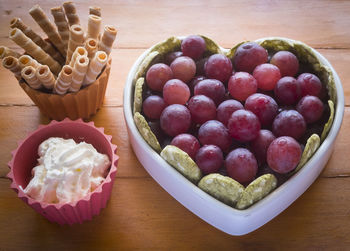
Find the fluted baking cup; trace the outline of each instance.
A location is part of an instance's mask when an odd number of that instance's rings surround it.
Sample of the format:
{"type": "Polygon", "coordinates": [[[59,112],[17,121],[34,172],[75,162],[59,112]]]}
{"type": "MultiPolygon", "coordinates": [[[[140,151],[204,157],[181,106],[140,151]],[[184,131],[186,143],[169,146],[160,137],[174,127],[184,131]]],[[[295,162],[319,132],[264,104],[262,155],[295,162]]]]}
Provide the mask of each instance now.
{"type": "Polygon", "coordinates": [[[104,129],[95,127],[93,122],[85,123],[81,119],[74,121],[67,118],[60,122],[54,121],[47,125],[42,125],[36,130],[28,135],[24,140],[19,142],[17,148],[12,153],[12,159],[8,164],[10,171],[7,176],[12,181],[11,188],[17,193],[20,198],[37,212],[45,217],[51,222],[55,222],[61,225],[66,224],[83,223],[84,221],[91,220],[93,216],[98,215],[103,207],[104,209],[110,197],[117,170],[117,165],[119,157],[116,154],[117,146],[111,143],[112,136],[104,134],[104,129]],[[106,154],[111,162],[108,174],[103,182],[93,191],[84,197],[77,201],[68,203],[58,203],[56,204],[40,202],[30,197],[21,190],[27,186],[32,176],[31,171],[37,164],[38,155],[37,151],[39,146],[42,142],[51,137],[59,137],[67,139],[72,139],[79,143],[83,141],[93,145],[96,150],[100,153],[106,154]]]}
{"type": "Polygon", "coordinates": [[[102,105],[107,87],[111,66],[111,57],[106,66],[95,82],[88,86],[83,88],[75,93],[68,93],[64,95],[60,95],[51,93],[46,93],[42,91],[33,89],[26,84],[23,80],[19,81],[21,87],[38,107],[43,114],[51,119],[58,120],[62,120],[67,117],[73,120],[80,118],[86,119],[95,114],[102,105]]]}

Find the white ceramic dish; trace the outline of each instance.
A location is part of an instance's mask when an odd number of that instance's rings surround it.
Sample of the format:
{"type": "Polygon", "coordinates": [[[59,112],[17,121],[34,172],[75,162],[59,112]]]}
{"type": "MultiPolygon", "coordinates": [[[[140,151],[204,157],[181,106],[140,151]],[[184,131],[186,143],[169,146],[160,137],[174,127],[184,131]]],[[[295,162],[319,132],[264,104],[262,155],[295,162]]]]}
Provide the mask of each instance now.
{"type": "Polygon", "coordinates": [[[321,62],[330,68],[334,75],[337,97],[335,116],[333,124],[328,135],[316,152],[303,168],[288,180],[263,199],[247,209],[243,210],[237,210],[217,200],[194,185],[171,166],[157,153],[150,147],[142,137],[134,123],[132,110],[134,90],[133,85],[134,76],[138,67],[147,54],[149,50],[147,50],[138,58],[132,67],[128,75],[124,91],[124,114],[131,143],[135,152],[137,157],[147,171],[167,192],[188,209],[201,218],[213,226],[231,235],[243,235],[255,230],[268,222],[283,211],[301,195],[313,183],[325,166],[332,152],[335,140],[341,126],[344,110],[344,96],[341,82],[336,72],[329,62],[319,53],[315,50],[313,50],[321,62]]]}

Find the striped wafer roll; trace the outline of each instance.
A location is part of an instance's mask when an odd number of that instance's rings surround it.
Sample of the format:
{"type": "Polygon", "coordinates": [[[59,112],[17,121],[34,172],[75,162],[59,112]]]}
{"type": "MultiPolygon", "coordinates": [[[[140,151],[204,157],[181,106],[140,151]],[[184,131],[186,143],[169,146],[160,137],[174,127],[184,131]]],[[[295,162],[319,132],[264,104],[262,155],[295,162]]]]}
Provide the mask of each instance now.
{"type": "Polygon", "coordinates": [[[92,60],[94,56],[97,51],[97,44],[98,46],[97,40],[90,38],[85,41],[85,49],[86,49],[88,53],[88,57],[91,61],[92,60]]]}
{"type": "Polygon", "coordinates": [[[75,6],[73,2],[64,2],[63,5],[65,12],[66,15],[70,26],[74,25],[75,24],[80,24],[80,21],[78,15],[77,15],[75,6]]]}
{"type": "Polygon", "coordinates": [[[68,65],[64,65],[60,73],[59,74],[54,87],[54,92],[61,95],[65,94],[69,88],[71,84],[72,79],[72,75],[73,71],[72,67],[68,65]]]}
{"type": "Polygon", "coordinates": [[[80,90],[82,84],[86,73],[88,69],[89,64],[89,60],[87,56],[78,56],[75,62],[73,70],[72,82],[70,87],[69,90],[71,92],[76,92],[80,90]]]}
{"type": "Polygon", "coordinates": [[[70,28],[69,39],[67,55],[66,59],[66,63],[67,65],[70,61],[73,53],[78,46],[84,46],[85,39],[84,37],[84,33],[82,27],[79,25],[72,25],[70,28]]]}
{"type": "Polygon", "coordinates": [[[21,74],[21,75],[23,78],[28,84],[31,88],[36,89],[40,89],[42,85],[41,84],[40,80],[37,78],[36,73],[35,75],[36,70],[34,67],[30,66],[26,66],[26,67],[22,69],[21,74]]]}
{"type": "Polygon", "coordinates": [[[100,50],[104,51],[109,55],[112,49],[112,46],[117,34],[117,30],[114,26],[110,25],[106,25],[104,28],[104,31],[100,41],[99,40],[98,50],[100,50]]]}
{"type": "Polygon", "coordinates": [[[83,83],[84,86],[92,84],[96,79],[99,74],[100,74],[102,69],[106,64],[108,59],[108,55],[103,51],[97,51],[94,57],[91,61],[89,65],[89,67],[84,80],[83,83]]]}
{"type": "Polygon", "coordinates": [[[39,67],[41,64],[39,63],[34,59],[30,56],[28,55],[23,55],[19,57],[18,62],[19,60],[19,65],[21,68],[22,69],[26,67],[27,66],[31,66],[35,68],[35,69],[39,67]]]}
{"type": "Polygon", "coordinates": [[[3,57],[2,65],[3,63],[3,67],[9,70],[14,73],[15,77],[18,79],[22,78],[21,77],[21,69],[18,62],[18,59],[12,56],[8,56],[4,58],[3,57]]]}
{"type": "Polygon", "coordinates": [[[60,6],[52,8],[51,9],[51,13],[54,18],[54,21],[56,25],[60,36],[64,45],[65,50],[67,50],[69,37],[69,26],[65,16],[65,14],[62,7],[60,6]]]}
{"type": "Polygon", "coordinates": [[[25,25],[21,19],[19,18],[15,18],[11,20],[10,25],[11,28],[17,28],[19,29],[28,37],[41,48],[58,62],[62,65],[64,63],[64,59],[58,51],[49,43],[44,40],[29,27],[25,25]]]}
{"type": "Polygon", "coordinates": [[[50,69],[53,73],[57,75],[61,69],[61,68],[60,64],[56,61],[49,55],[46,53],[37,45],[30,39],[20,30],[16,28],[15,28],[10,31],[9,37],[15,42],[15,43],[21,47],[30,55],[39,62],[39,63],[48,65],[50,69]]]}
{"type": "Polygon", "coordinates": [[[66,53],[63,42],[54,25],[48,18],[44,12],[39,5],[34,5],[29,11],[30,14],[33,18],[47,35],[49,39],[54,46],[58,49],[61,54],[61,55],[65,55],[66,53]]]}
{"type": "Polygon", "coordinates": [[[97,6],[90,6],[89,9],[89,14],[91,15],[95,15],[101,17],[101,8],[97,6]]]}
{"type": "Polygon", "coordinates": [[[72,68],[74,66],[76,59],[79,56],[87,56],[88,54],[87,50],[83,47],[82,46],[78,46],[72,55],[72,56],[71,60],[69,64],[72,68]]]}
{"type": "Polygon", "coordinates": [[[8,56],[12,56],[16,58],[20,57],[20,54],[9,48],[5,46],[0,46],[0,59],[2,59],[8,56]]]}
{"type": "Polygon", "coordinates": [[[40,65],[36,70],[36,76],[46,89],[53,89],[56,81],[54,76],[47,65],[40,65]]]}
{"type": "Polygon", "coordinates": [[[97,40],[100,32],[102,19],[101,17],[94,15],[89,15],[88,18],[88,23],[87,38],[92,38],[97,40]]]}

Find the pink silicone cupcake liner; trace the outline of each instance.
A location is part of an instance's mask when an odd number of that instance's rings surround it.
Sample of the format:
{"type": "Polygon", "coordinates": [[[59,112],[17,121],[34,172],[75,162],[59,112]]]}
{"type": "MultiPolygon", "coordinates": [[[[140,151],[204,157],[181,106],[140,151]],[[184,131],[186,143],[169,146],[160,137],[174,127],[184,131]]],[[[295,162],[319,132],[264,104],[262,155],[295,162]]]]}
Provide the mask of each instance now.
{"type": "Polygon", "coordinates": [[[81,119],[74,121],[67,118],[60,122],[54,121],[47,125],[40,125],[38,129],[28,135],[24,140],[19,142],[17,148],[12,153],[12,159],[8,164],[10,171],[6,177],[12,180],[11,187],[18,195],[18,197],[39,213],[52,222],[56,222],[61,225],[66,224],[83,223],[84,221],[91,220],[93,216],[98,215],[103,207],[104,209],[110,197],[116,174],[119,156],[116,155],[117,146],[111,143],[112,136],[104,134],[104,129],[95,127],[93,122],[85,123],[81,119]],[[20,186],[24,189],[31,179],[31,169],[37,165],[38,154],[37,151],[39,146],[42,142],[51,137],[71,138],[78,142],[84,141],[93,145],[99,153],[107,154],[111,162],[110,169],[104,181],[93,191],[79,200],[71,203],[60,203],[56,204],[42,203],[33,199],[24,193],[20,186]]]}

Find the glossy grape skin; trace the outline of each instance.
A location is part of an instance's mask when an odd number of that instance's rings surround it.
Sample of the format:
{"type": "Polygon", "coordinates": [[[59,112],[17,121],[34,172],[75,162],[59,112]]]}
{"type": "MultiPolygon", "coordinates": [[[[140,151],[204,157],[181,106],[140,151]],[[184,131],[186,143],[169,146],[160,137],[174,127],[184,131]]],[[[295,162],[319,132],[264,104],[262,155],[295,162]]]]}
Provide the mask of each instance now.
{"type": "Polygon", "coordinates": [[[182,51],[176,51],[168,53],[165,57],[165,62],[168,66],[169,65],[177,58],[183,56],[183,55],[182,51]]]}
{"type": "Polygon", "coordinates": [[[259,163],[259,164],[263,164],[266,163],[267,154],[267,150],[272,141],[276,138],[275,137],[272,132],[268,130],[263,129],[261,130],[260,130],[258,135],[250,144],[251,149],[259,163]]]}
{"type": "Polygon", "coordinates": [[[152,120],[155,119],[159,119],[162,112],[165,108],[167,106],[162,97],[161,97],[157,95],[151,95],[145,99],[142,105],[142,108],[143,112],[146,116],[148,118],[152,120]]]}
{"type": "Polygon", "coordinates": [[[258,88],[265,91],[272,90],[274,89],[276,84],[281,77],[280,71],[278,67],[272,64],[265,63],[265,64],[258,65],[254,70],[253,72],[253,76],[256,80],[258,84],[258,88]]]}
{"type": "Polygon", "coordinates": [[[232,113],[236,111],[244,108],[242,104],[236,100],[232,99],[228,99],[230,100],[226,100],[220,104],[217,108],[217,119],[221,122],[226,126],[227,126],[230,116],[231,118],[232,113]]]}
{"type": "Polygon", "coordinates": [[[297,79],[298,84],[300,88],[301,93],[301,97],[307,96],[308,95],[315,96],[320,98],[321,96],[322,84],[320,80],[316,75],[309,73],[304,73],[300,75],[299,75],[297,79]]]}
{"type": "Polygon", "coordinates": [[[203,145],[198,151],[195,158],[195,161],[198,166],[204,174],[215,173],[219,170],[223,163],[223,154],[220,148],[215,145],[203,145]]]}
{"type": "Polygon", "coordinates": [[[225,55],[221,54],[212,54],[208,59],[205,65],[205,73],[206,77],[212,79],[216,79],[224,83],[228,80],[232,73],[232,65],[231,60],[226,57],[225,55]]]}
{"type": "Polygon", "coordinates": [[[293,105],[297,103],[297,102],[300,98],[300,87],[296,79],[292,77],[287,76],[280,79],[277,83],[275,87],[274,92],[276,98],[279,103],[283,105],[293,105]]]}
{"type": "Polygon", "coordinates": [[[196,76],[192,79],[188,85],[190,89],[191,95],[191,97],[194,93],[194,89],[197,84],[201,81],[207,78],[204,77],[206,76],[198,75],[196,76]]]}
{"type": "Polygon", "coordinates": [[[212,100],[208,97],[204,95],[194,95],[188,102],[188,108],[191,114],[192,120],[194,123],[201,124],[209,120],[215,119],[216,117],[216,107],[214,101],[212,100]]]}
{"type": "Polygon", "coordinates": [[[245,109],[250,111],[254,113],[259,119],[261,125],[266,126],[270,126],[272,123],[278,112],[278,106],[275,100],[271,97],[264,94],[258,93],[256,93],[248,97],[245,103],[245,109]]]}
{"type": "Polygon", "coordinates": [[[304,134],[306,130],[306,123],[303,117],[300,113],[295,110],[284,110],[277,115],[272,125],[272,130],[273,134],[277,137],[282,136],[288,136],[292,137],[297,140],[301,138],[304,134]]]}
{"type": "Polygon", "coordinates": [[[255,78],[250,74],[246,72],[237,72],[232,76],[231,76],[228,82],[228,90],[232,97],[237,100],[241,101],[245,101],[248,97],[257,91],[257,82],[255,78]]]}
{"type": "Polygon", "coordinates": [[[201,37],[197,35],[189,35],[191,36],[188,36],[182,41],[181,45],[181,49],[183,53],[184,56],[186,56],[190,57],[195,60],[198,60],[203,54],[206,48],[206,44],[204,39],[201,37]]]}
{"type": "Polygon", "coordinates": [[[324,106],[322,102],[318,97],[314,96],[306,96],[301,99],[297,105],[297,110],[304,118],[306,123],[309,124],[313,123],[319,120],[322,116],[324,110],[324,106]]]}
{"type": "Polygon", "coordinates": [[[194,160],[197,153],[200,148],[200,144],[196,137],[193,136],[193,135],[186,133],[182,133],[184,134],[180,134],[173,138],[170,144],[175,146],[179,148],[185,152],[194,160]]]}
{"type": "Polygon", "coordinates": [[[258,44],[254,42],[248,42],[239,46],[235,52],[233,59],[234,69],[237,71],[241,71],[245,72],[252,73],[256,66],[267,62],[268,60],[268,55],[267,51],[263,47],[258,44]]]}
{"type": "Polygon", "coordinates": [[[204,145],[215,145],[219,147],[224,152],[228,150],[231,144],[232,140],[230,136],[227,128],[220,122],[216,120],[210,120],[201,125],[199,129],[198,134],[198,138],[201,144],[204,145]]]}
{"type": "Polygon", "coordinates": [[[276,53],[275,53],[272,58],[271,57],[270,63],[277,66],[279,69],[282,77],[286,76],[290,76],[293,77],[298,73],[299,69],[299,62],[296,56],[292,53],[288,51],[280,51],[276,53]]]}
{"type": "Polygon", "coordinates": [[[216,105],[218,105],[224,100],[225,94],[225,87],[222,83],[221,81],[214,79],[206,79],[197,83],[194,88],[194,95],[204,95],[212,99],[216,105]]]}
{"type": "Polygon", "coordinates": [[[228,123],[228,129],[230,134],[234,139],[239,141],[242,142],[248,142],[254,139],[258,136],[261,126],[258,118],[255,114],[250,111],[244,110],[236,110],[231,116],[228,123]]]}
{"type": "Polygon", "coordinates": [[[192,58],[185,56],[180,56],[182,57],[177,57],[170,65],[170,67],[173,73],[173,78],[179,79],[186,83],[188,83],[195,76],[196,70],[196,65],[192,58]]]}
{"type": "Polygon", "coordinates": [[[299,162],[301,157],[302,151],[300,145],[293,137],[284,136],[275,139],[268,148],[267,153],[267,163],[271,169],[278,173],[287,173],[295,169],[299,162]]]}
{"type": "Polygon", "coordinates": [[[157,63],[159,64],[155,64],[150,67],[146,74],[146,81],[149,88],[155,91],[157,91],[161,92],[165,83],[172,78],[173,78],[173,73],[171,69],[168,65],[161,63],[157,63]]]}
{"type": "Polygon", "coordinates": [[[163,95],[164,101],[168,104],[180,104],[185,105],[188,100],[190,96],[190,90],[188,86],[185,83],[178,79],[172,79],[168,81],[167,81],[163,88],[163,95]]]}
{"type": "Polygon", "coordinates": [[[160,117],[160,124],[161,128],[167,135],[171,136],[175,136],[179,134],[184,133],[188,131],[191,125],[191,115],[189,110],[183,105],[177,104],[173,104],[168,106],[163,110],[163,111],[160,117]]]}
{"type": "Polygon", "coordinates": [[[229,153],[226,158],[225,161],[225,165],[229,176],[233,179],[241,183],[245,183],[250,182],[254,179],[258,170],[258,165],[256,160],[253,154],[248,150],[244,148],[237,148],[229,153]]]}

